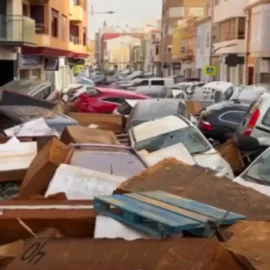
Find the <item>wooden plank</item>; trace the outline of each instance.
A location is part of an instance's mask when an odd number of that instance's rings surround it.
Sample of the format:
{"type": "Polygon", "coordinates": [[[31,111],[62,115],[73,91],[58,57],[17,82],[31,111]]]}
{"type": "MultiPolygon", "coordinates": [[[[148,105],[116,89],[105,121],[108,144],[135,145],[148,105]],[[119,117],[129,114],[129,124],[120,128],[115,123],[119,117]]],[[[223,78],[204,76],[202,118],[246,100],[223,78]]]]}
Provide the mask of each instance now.
{"type": "MultiPolygon", "coordinates": [[[[141,195],[167,203],[190,211],[210,217],[217,220],[222,220],[224,217],[227,211],[222,209],[217,208],[212,206],[195,201],[191,200],[178,196],[161,191],[156,191],[154,192],[140,192],[141,195]]],[[[232,212],[230,212],[223,222],[223,224],[230,224],[235,221],[237,220],[241,220],[245,219],[245,216],[232,212]]]]}
{"type": "Polygon", "coordinates": [[[133,193],[130,194],[125,194],[125,196],[127,196],[142,202],[161,208],[168,211],[173,212],[182,216],[187,217],[194,220],[201,222],[199,223],[204,223],[206,224],[209,220],[211,221],[215,221],[217,220],[207,216],[195,213],[196,212],[189,211],[167,203],[153,199],[150,198],[139,194],[133,193]]]}
{"type": "Polygon", "coordinates": [[[101,201],[118,207],[129,212],[136,214],[147,219],[155,221],[168,226],[175,227],[181,227],[182,230],[193,228],[198,228],[200,224],[197,221],[184,217],[178,215],[159,208],[157,207],[142,203],[126,196],[120,195],[115,195],[108,197],[103,197],[95,198],[101,201]]]}

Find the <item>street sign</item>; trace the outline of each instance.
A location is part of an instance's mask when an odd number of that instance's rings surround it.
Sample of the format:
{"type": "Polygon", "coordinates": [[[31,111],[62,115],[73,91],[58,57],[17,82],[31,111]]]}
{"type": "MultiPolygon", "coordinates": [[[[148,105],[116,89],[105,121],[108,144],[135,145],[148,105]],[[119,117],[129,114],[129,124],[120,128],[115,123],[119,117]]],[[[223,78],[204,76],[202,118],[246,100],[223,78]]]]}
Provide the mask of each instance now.
{"type": "Polygon", "coordinates": [[[205,66],[204,68],[204,72],[206,76],[215,76],[216,74],[216,67],[214,66],[205,66]]]}

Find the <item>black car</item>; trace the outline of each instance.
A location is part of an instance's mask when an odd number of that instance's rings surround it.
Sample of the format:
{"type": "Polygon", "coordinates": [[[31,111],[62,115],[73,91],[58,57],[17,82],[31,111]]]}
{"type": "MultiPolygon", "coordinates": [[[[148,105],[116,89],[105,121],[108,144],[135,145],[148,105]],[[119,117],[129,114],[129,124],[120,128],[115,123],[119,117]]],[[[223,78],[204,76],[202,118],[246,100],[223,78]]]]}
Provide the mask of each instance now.
{"type": "Polygon", "coordinates": [[[243,120],[245,115],[248,110],[249,106],[248,104],[241,104],[232,102],[230,103],[221,103],[215,104],[209,107],[204,111],[201,114],[198,124],[198,126],[202,133],[209,139],[213,139],[221,143],[226,142],[233,134],[237,129],[240,124],[243,120]]]}
{"type": "Polygon", "coordinates": [[[148,121],[172,115],[176,115],[183,116],[189,119],[190,116],[185,103],[182,100],[169,98],[164,98],[160,99],[152,99],[142,100],[138,101],[130,113],[128,119],[126,126],[126,130],[129,130],[130,128],[138,125],[148,121]]]}

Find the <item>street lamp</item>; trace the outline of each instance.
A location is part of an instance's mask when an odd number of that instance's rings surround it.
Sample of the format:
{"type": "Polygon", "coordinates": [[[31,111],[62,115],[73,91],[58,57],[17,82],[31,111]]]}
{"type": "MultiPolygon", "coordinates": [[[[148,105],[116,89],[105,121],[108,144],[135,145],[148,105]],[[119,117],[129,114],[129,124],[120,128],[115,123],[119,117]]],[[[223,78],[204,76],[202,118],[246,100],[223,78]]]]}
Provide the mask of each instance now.
{"type": "Polygon", "coordinates": [[[92,4],[91,9],[91,15],[94,16],[96,14],[106,14],[110,15],[115,14],[115,12],[111,10],[110,11],[100,12],[94,12],[94,7],[92,4]]]}

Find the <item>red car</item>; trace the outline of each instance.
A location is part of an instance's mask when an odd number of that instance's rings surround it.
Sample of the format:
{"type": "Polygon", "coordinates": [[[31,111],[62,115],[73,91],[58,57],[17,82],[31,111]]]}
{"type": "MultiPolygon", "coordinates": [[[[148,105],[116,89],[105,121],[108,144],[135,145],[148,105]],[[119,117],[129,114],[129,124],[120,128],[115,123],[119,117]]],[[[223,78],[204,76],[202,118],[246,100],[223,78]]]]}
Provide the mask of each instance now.
{"type": "Polygon", "coordinates": [[[73,106],[76,111],[86,113],[112,113],[119,105],[123,103],[125,99],[146,99],[151,98],[145,95],[136,93],[135,92],[116,89],[106,88],[92,88],[87,90],[87,92],[83,93],[73,102],[73,106]]]}

